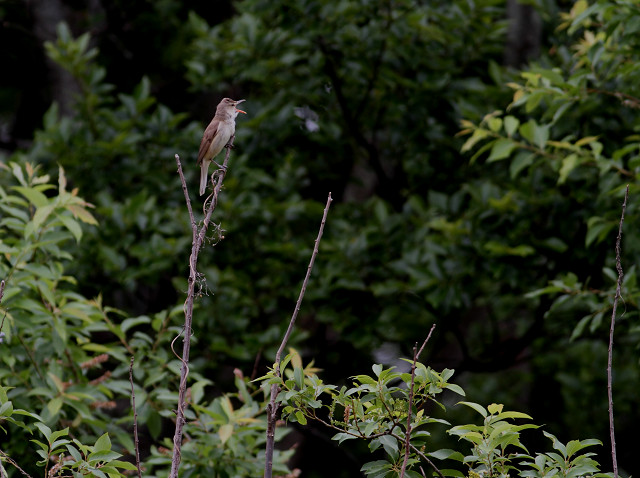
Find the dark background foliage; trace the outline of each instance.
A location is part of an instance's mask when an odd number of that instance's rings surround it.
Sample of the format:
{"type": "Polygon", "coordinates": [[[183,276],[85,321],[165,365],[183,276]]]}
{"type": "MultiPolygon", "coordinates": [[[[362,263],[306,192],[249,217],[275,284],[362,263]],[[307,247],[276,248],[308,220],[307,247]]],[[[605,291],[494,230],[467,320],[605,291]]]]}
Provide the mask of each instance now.
{"type": "MultiPolygon", "coordinates": [[[[452,367],[476,402],[498,402],[528,413],[562,439],[594,437],[608,443],[605,365],[612,290],[615,286],[613,242],[621,206],[620,186],[633,184],[623,262],[628,269],[624,310],[616,342],[615,385],[620,466],[632,473],[638,376],[634,263],[640,251],[634,228],[637,156],[631,139],[639,122],[636,106],[621,103],[618,92],[636,99],[638,46],[627,37],[602,52],[586,51],[581,63],[569,45],[580,45],[582,31],[558,29],[572,2],[435,1],[377,1],[245,0],[241,2],[4,0],[0,5],[0,65],[0,160],[29,161],[54,174],[61,165],[69,181],[94,208],[100,226],[87,226],[68,267],[80,293],[133,316],[152,316],[180,306],[186,286],[190,231],[173,156],[180,153],[194,195],[198,172],[194,162],[201,134],[221,97],[246,98],[247,116],[238,117],[235,146],[216,219],[221,228],[201,255],[202,293],[195,312],[194,371],[212,381],[206,392],[215,397],[232,385],[234,367],[253,377],[261,375],[271,363],[299,291],[328,191],[335,199],[293,343],[307,361],[313,358],[328,382],[343,382],[378,362],[409,355],[435,322],[438,326],[423,360],[437,369],[452,367]],[[610,167],[586,163],[559,182],[562,159],[542,151],[533,159],[489,151],[489,160],[460,152],[467,137],[458,135],[463,118],[479,125],[485,115],[506,108],[515,93],[506,83],[526,81],[520,74],[540,68],[569,76],[586,68],[584,87],[574,94],[560,121],[550,119],[563,100],[544,97],[512,114],[551,127],[551,141],[574,141],[596,135],[610,167]],[[85,49],[74,39],[87,32],[85,49]]],[[[321,458],[334,455],[348,477],[358,473],[360,461],[328,440],[326,432],[311,428],[300,431],[301,448],[296,462],[310,477],[335,473],[336,463],[321,458]]],[[[614,17],[603,29],[613,40],[624,21],[628,33],[640,20],[632,7],[626,20],[614,17]]]]}

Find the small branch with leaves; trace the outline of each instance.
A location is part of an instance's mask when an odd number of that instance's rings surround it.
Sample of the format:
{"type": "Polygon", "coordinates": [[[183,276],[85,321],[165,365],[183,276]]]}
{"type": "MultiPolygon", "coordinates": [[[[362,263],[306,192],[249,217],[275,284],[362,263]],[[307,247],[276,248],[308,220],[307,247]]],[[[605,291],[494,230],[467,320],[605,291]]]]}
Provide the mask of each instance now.
{"type": "Polygon", "coordinates": [[[411,379],[409,387],[409,398],[407,414],[407,424],[405,434],[405,451],[404,458],[400,474],[400,478],[404,478],[407,464],[410,452],[410,440],[412,428],[412,411],[414,395],[415,377],[416,364],[418,359],[431,336],[434,330],[436,325],[433,324],[427,336],[419,350],[417,348],[417,341],[414,348],[413,362],[411,368],[411,379]]]}
{"type": "Polygon", "coordinates": [[[406,476],[410,465],[416,466],[415,458],[429,465],[438,476],[444,478],[442,473],[424,451],[424,434],[415,434],[416,429],[431,423],[444,423],[424,413],[427,402],[439,403],[436,399],[436,395],[448,389],[464,397],[464,391],[458,386],[449,382],[454,370],[445,369],[439,373],[417,361],[435,328],[434,324],[419,350],[416,343],[412,359],[403,359],[412,364],[411,373],[393,371],[394,367],[387,368],[375,363],[372,368],[375,376],[357,375],[353,377],[354,383],[351,388],[326,384],[313,373],[311,367],[301,368],[301,362],[292,358],[296,353],[286,356],[280,365],[279,376],[273,371],[263,377],[285,394],[282,403],[282,418],[305,425],[309,419],[338,432],[333,438],[339,443],[351,439],[359,439],[371,442],[370,448],[374,450],[382,445],[392,459],[384,465],[379,461],[365,464],[367,474],[384,470],[396,470],[400,476],[406,476]],[[289,377],[289,371],[283,370],[291,362],[294,371],[286,381],[280,376],[286,373],[289,377]],[[321,417],[317,412],[324,408],[328,410],[328,418],[321,417]],[[327,394],[331,403],[326,405],[321,399],[322,394],[327,394]],[[336,412],[336,406],[344,408],[344,413],[336,412]]]}

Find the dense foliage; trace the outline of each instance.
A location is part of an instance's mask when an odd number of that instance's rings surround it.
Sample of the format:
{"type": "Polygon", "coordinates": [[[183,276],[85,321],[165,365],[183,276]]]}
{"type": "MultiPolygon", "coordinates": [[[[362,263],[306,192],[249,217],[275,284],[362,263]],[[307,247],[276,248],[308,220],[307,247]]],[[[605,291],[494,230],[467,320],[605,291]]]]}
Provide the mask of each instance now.
{"type": "MultiPolygon", "coordinates": [[[[292,465],[308,476],[354,476],[368,460],[366,448],[332,447],[312,408],[347,406],[343,385],[363,394],[376,382],[392,388],[358,418],[373,430],[400,419],[370,415],[401,392],[397,382],[409,383],[406,374],[386,367],[438,324],[427,351],[422,379],[443,385],[454,367],[473,404],[460,408],[445,400],[447,422],[459,424],[416,439],[435,458],[456,461],[452,448],[474,458],[447,464],[461,473],[506,473],[510,468],[493,470],[470,437],[496,438],[491,429],[504,418],[528,418],[545,424],[554,450],[571,456],[595,441],[569,441],[584,436],[608,442],[605,370],[609,321],[616,279],[614,242],[625,186],[631,185],[623,248],[625,279],[615,346],[615,395],[620,466],[633,472],[638,375],[637,272],[640,244],[635,233],[639,131],[640,5],[627,0],[537,4],[547,33],[542,55],[520,71],[501,66],[508,24],[504,1],[393,1],[242,0],[225,20],[213,25],[206,12],[169,0],[148,8],[148,24],[167,21],[166,55],[174,62],[125,81],[107,67],[116,57],[94,46],[107,41],[60,23],[56,41],[43,45],[49,58],[72,75],[77,86],[72,115],[62,115],[57,104],[51,104],[30,146],[0,154],[0,275],[6,282],[0,376],[2,417],[14,417],[0,448],[35,475],[36,464],[18,459],[38,450],[45,464],[65,446],[77,465],[91,467],[91,452],[126,467],[114,453],[132,452],[129,363],[131,355],[147,476],[167,474],[179,363],[169,344],[180,331],[191,237],[173,154],[180,153],[194,194],[198,172],[193,163],[203,127],[221,96],[245,97],[248,115],[238,119],[235,147],[215,219],[220,225],[201,257],[202,289],[196,308],[188,437],[183,454],[184,476],[259,476],[264,442],[264,392],[253,380],[270,366],[303,277],[327,193],[336,197],[293,341],[305,361],[315,360],[332,388],[323,401],[304,395],[320,384],[315,367],[291,379],[285,412],[297,432],[284,439],[282,450],[301,443],[292,465]],[[212,97],[200,122],[158,100],[162,76],[179,75],[187,87],[175,95],[194,103],[212,97]],[[474,403],[499,403],[527,414],[503,415],[501,405],[482,406],[474,403]],[[481,413],[484,429],[465,424],[477,418],[463,410],[481,413]],[[24,438],[26,429],[39,434],[35,445],[24,438]],[[363,377],[373,361],[386,363],[374,366],[375,377],[363,377]],[[457,436],[471,442],[472,455],[467,454],[457,436]],[[28,417],[23,424],[12,415],[18,409],[28,417]]],[[[369,445],[381,462],[362,470],[370,476],[385,476],[402,455],[388,434],[369,445]]],[[[527,476],[543,476],[561,462],[557,455],[529,452],[511,464],[527,476]]],[[[487,451],[519,443],[520,421],[500,430],[505,441],[487,451]]],[[[279,454],[276,468],[283,474],[293,449],[279,454]]],[[[532,444],[546,450],[549,441],[537,435],[532,444]]],[[[444,410],[423,419],[445,420],[444,410]]]]}

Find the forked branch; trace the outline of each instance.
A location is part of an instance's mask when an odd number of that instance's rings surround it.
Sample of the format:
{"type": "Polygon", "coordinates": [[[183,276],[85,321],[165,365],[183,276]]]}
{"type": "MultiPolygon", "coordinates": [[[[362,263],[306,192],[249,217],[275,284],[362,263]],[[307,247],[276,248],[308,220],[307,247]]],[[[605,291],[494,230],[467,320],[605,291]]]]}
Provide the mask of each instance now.
{"type": "MultiPolygon", "coordinates": [[[[400,474],[400,478],[404,478],[405,474],[411,446],[410,440],[412,428],[412,411],[414,395],[415,374],[416,366],[418,359],[431,336],[434,330],[436,325],[433,324],[427,336],[419,350],[417,348],[417,342],[413,349],[414,355],[411,370],[411,377],[409,389],[409,399],[407,417],[407,423],[405,435],[405,451],[404,458],[400,474]]],[[[426,460],[433,466],[429,459],[426,460]]]]}
{"type": "MultiPolygon", "coordinates": [[[[178,471],[181,458],[181,449],[183,429],[185,422],[184,416],[186,401],[187,378],[189,371],[188,367],[192,329],[193,304],[196,294],[195,289],[198,277],[197,268],[198,255],[204,242],[211,219],[212,214],[217,205],[219,193],[226,175],[230,152],[233,144],[234,136],[232,136],[229,142],[222,167],[212,174],[213,192],[205,202],[205,216],[201,227],[199,229],[195,220],[179,156],[175,155],[178,171],[180,177],[192,228],[192,248],[189,260],[189,271],[187,297],[184,306],[185,320],[183,330],[183,349],[181,357],[174,353],[181,361],[179,395],[176,413],[176,426],[173,441],[173,452],[170,478],[178,478],[178,471]]],[[[173,349],[173,344],[179,337],[178,335],[171,344],[173,349]]]]}

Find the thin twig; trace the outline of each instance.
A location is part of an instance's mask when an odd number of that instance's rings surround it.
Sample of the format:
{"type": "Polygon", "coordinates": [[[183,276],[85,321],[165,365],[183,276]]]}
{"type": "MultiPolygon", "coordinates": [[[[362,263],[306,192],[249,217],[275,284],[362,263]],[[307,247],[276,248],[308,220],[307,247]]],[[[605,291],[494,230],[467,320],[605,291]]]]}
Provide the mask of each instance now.
{"type": "Polygon", "coordinates": [[[138,430],[137,421],[137,411],[135,401],[135,395],[133,377],[134,356],[132,356],[130,361],[129,376],[130,383],[131,387],[132,397],[132,407],[134,415],[133,420],[134,442],[135,453],[136,461],[136,465],[139,478],[142,478],[140,461],[139,446],[138,430]]]}
{"type": "Polygon", "coordinates": [[[46,381],[31,350],[29,349],[22,336],[19,333],[15,335],[18,339],[27,354],[27,355],[37,374],[42,381],[46,381]]]}
{"type": "Polygon", "coordinates": [[[621,264],[621,250],[622,230],[627,203],[629,192],[629,185],[627,185],[624,199],[622,209],[615,249],[616,255],[616,267],[618,275],[616,291],[614,299],[610,329],[608,353],[607,374],[607,384],[609,411],[609,422],[612,458],[614,478],[618,478],[618,473],[615,438],[612,390],[612,365],[613,343],[616,313],[618,301],[621,297],[621,289],[624,275],[621,264]]]}
{"type": "Polygon", "coordinates": [[[414,355],[411,370],[411,378],[409,390],[409,399],[407,417],[407,425],[405,435],[405,452],[400,474],[400,478],[404,478],[409,455],[410,453],[410,439],[412,428],[411,421],[412,423],[412,411],[414,395],[415,373],[417,361],[419,357],[430,338],[436,325],[435,322],[431,328],[428,335],[419,350],[417,350],[417,342],[413,349],[414,355]]]}
{"type": "Polygon", "coordinates": [[[187,378],[189,371],[188,367],[192,329],[193,306],[195,297],[195,288],[198,276],[197,267],[198,254],[204,242],[213,211],[217,205],[218,196],[226,175],[228,162],[234,139],[233,135],[228,143],[224,161],[222,167],[213,173],[212,178],[217,177],[211,197],[211,201],[207,207],[202,225],[199,231],[194,216],[189,195],[179,156],[176,153],[175,157],[190,218],[192,233],[192,248],[189,260],[189,272],[187,297],[184,304],[185,321],[183,328],[184,335],[182,357],[177,355],[181,362],[180,380],[178,402],[176,413],[176,426],[173,441],[173,452],[171,469],[169,478],[178,478],[178,471],[181,458],[181,449],[183,429],[185,422],[184,416],[186,401],[187,378]]]}
{"type": "MultiPolygon", "coordinates": [[[[280,364],[281,356],[292,332],[296,321],[316,257],[318,253],[319,243],[321,239],[329,210],[332,200],[331,193],[329,193],[318,234],[315,243],[314,248],[294,311],[287,330],[276,354],[275,367],[275,376],[281,377],[280,364]]],[[[267,437],[265,455],[265,471],[264,478],[272,478],[273,455],[275,439],[275,426],[277,410],[276,398],[281,388],[276,384],[272,384],[270,392],[270,401],[267,407],[267,437]]]]}
{"type": "Polygon", "coordinates": [[[423,460],[427,462],[438,475],[440,478],[444,478],[444,476],[442,473],[430,459],[419,449],[413,445],[410,445],[413,451],[420,456],[423,460]]]}
{"type": "Polygon", "coordinates": [[[0,456],[2,456],[6,461],[12,465],[17,469],[18,469],[21,474],[29,478],[32,478],[28,473],[21,469],[18,465],[11,457],[1,450],[0,451],[0,456]]]}

